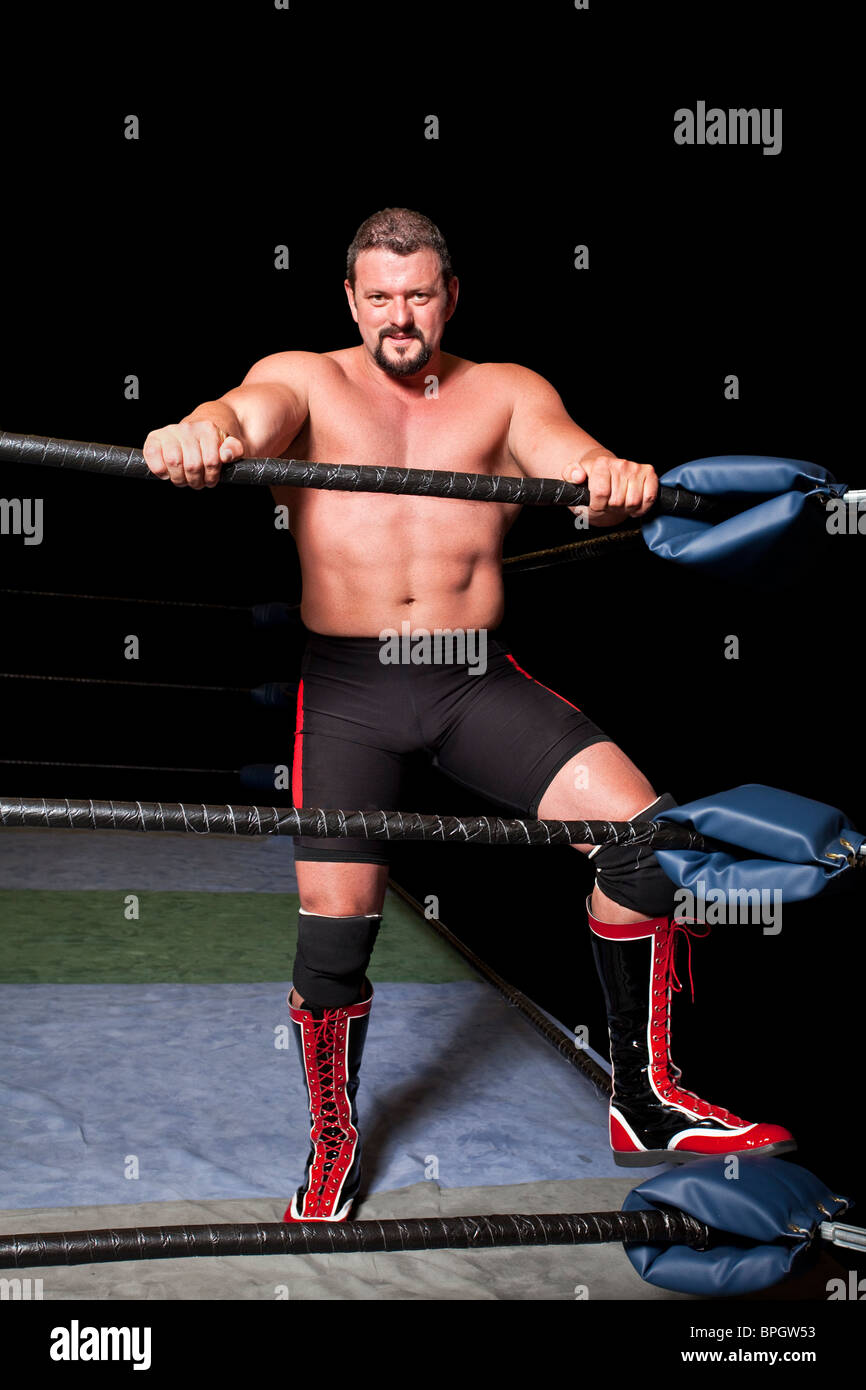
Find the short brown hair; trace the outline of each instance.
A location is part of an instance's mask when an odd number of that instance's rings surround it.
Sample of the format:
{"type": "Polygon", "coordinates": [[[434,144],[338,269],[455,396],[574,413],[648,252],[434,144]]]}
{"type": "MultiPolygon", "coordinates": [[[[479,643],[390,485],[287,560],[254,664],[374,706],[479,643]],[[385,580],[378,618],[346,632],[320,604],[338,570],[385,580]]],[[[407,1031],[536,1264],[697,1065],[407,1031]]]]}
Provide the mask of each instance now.
{"type": "Polygon", "coordinates": [[[444,287],[447,292],[453,273],[448,247],[437,226],[423,214],[404,208],[387,208],[372,215],[361,224],[348,250],[347,261],[347,277],[353,290],[355,285],[355,266],[358,255],[367,250],[385,249],[403,257],[424,249],[433,249],[439,256],[444,287]]]}

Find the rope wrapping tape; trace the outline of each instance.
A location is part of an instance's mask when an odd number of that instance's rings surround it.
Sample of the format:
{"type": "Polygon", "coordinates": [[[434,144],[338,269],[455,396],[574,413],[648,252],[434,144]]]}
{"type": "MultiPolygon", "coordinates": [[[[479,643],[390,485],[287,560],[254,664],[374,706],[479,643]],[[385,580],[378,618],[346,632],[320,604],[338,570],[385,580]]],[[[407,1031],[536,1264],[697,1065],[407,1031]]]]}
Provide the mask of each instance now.
{"type": "MultiPolygon", "coordinates": [[[[222,482],[252,485],[287,485],[329,490],[421,495],[442,498],[528,505],[586,505],[589,501],[589,489],[563,480],[359,465],[336,464],[299,460],[255,459],[224,465],[220,476],[222,482]]],[[[40,465],[128,477],[154,479],[139,449],[0,432],[0,459],[14,463],[40,465]]],[[[716,515],[718,504],[695,493],[662,485],[654,511],[707,518],[716,515]]]]}
{"type": "Polygon", "coordinates": [[[300,835],[321,838],[359,838],[376,840],[505,845],[633,844],[678,848],[706,848],[708,842],[690,827],[637,820],[630,822],[536,820],[505,819],[487,816],[465,818],[406,812],[348,811],[329,809],[80,800],[60,798],[0,798],[0,827],[103,829],[206,834],[259,835],[300,835]]]}
{"type": "Polygon", "coordinates": [[[518,1246],[599,1244],[608,1242],[683,1243],[699,1247],[707,1244],[710,1228],[687,1214],[674,1210],[541,1215],[500,1215],[373,1221],[230,1224],[114,1229],[0,1236],[0,1268],[21,1268],[167,1258],[466,1249],[518,1246]]]}

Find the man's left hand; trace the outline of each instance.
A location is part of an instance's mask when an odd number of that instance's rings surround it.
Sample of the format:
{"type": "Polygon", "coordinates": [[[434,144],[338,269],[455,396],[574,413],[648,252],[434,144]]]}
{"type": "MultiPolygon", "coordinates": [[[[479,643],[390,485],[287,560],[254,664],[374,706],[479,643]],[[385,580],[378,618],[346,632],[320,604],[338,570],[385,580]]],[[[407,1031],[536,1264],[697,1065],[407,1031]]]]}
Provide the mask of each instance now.
{"type": "Polygon", "coordinates": [[[602,454],[564,467],[562,475],[566,480],[579,484],[589,483],[590,503],[588,507],[570,507],[573,514],[586,517],[585,524],[597,527],[612,527],[631,517],[644,516],[658,496],[659,478],[652,467],[606,454],[602,454]]]}

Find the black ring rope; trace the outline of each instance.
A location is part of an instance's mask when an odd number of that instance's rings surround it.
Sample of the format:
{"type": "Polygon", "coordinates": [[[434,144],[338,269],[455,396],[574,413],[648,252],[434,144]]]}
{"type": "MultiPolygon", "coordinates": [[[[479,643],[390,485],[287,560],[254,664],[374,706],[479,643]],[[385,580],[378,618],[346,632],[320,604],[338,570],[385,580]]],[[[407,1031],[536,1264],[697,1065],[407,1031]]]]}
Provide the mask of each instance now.
{"type": "Polygon", "coordinates": [[[37,767],[130,771],[153,773],[180,773],[227,776],[237,776],[241,774],[242,769],[174,767],[143,765],[129,765],[117,763],[100,763],[23,759],[0,759],[0,766],[37,767]]]}
{"type": "Polygon", "coordinates": [[[142,688],[153,690],[180,690],[199,693],[213,693],[250,695],[253,691],[247,687],[200,685],[180,683],[152,682],[123,679],[25,673],[8,673],[0,672],[0,680],[42,682],[142,688]]]}
{"type": "MultiPolygon", "coordinates": [[[[440,498],[516,504],[584,506],[590,503],[589,487],[555,479],[428,470],[267,458],[243,460],[222,466],[220,481],[232,484],[297,486],[328,490],[420,495],[440,498]]],[[[0,431],[0,459],[13,463],[55,467],[125,477],[156,479],[138,449],[0,431]]],[[[719,515],[717,500],[661,484],[655,505],[645,518],[656,512],[709,518],[719,515]]]]}
{"type": "Polygon", "coordinates": [[[711,1235],[709,1227],[682,1211],[646,1211],[535,1215],[498,1215],[329,1222],[222,1224],[123,1228],[0,1235],[0,1268],[24,1268],[150,1259],[365,1252],[381,1252],[597,1244],[611,1242],[654,1243],[686,1243],[698,1248],[706,1247],[711,1235]]]}
{"type": "MultiPolygon", "coordinates": [[[[251,613],[251,606],[160,599],[111,595],[100,595],[12,588],[0,588],[0,594],[15,597],[62,599],[85,601],[112,602],[134,605],[168,606],[219,611],[251,613]]],[[[290,607],[299,607],[299,605],[290,605],[290,607]]]]}
{"type": "MultiPolygon", "coordinates": [[[[594,558],[613,542],[628,540],[632,545],[643,540],[639,529],[618,528],[601,535],[562,545],[506,557],[502,561],[502,567],[518,573],[525,569],[539,569],[576,560],[594,558]]],[[[143,605],[197,609],[251,614],[251,606],[149,598],[145,597],[77,593],[9,588],[0,588],[0,596],[121,603],[131,605],[143,605]]],[[[300,603],[285,604],[288,611],[297,612],[300,608],[300,603]]]]}
{"type": "Polygon", "coordinates": [[[389,886],[421,915],[445,941],[475,968],[482,977],[494,986],[507,1002],[517,1008],[527,1020],[562,1057],[591,1081],[605,1098],[609,1098],[612,1090],[611,1078],[602,1067],[559,1028],[523,993],[500,975],[436,918],[428,918],[415,898],[393,880],[389,878],[389,886]]]}
{"type": "Polygon", "coordinates": [[[643,544],[643,538],[639,528],[630,529],[624,528],[610,531],[603,535],[557,546],[504,558],[501,563],[505,571],[516,574],[580,560],[596,558],[609,550],[611,543],[629,542],[636,549],[638,543],[643,544]]]}
{"type": "Polygon", "coordinates": [[[323,838],[356,838],[372,840],[505,845],[637,844],[663,848],[705,849],[711,843],[690,826],[640,820],[622,822],[571,820],[523,820],[486,816],[464,817],[396,811],[346,811],[338,809],[220,805],[32,797],[0,797],[0,826],[125,830],[249,836],[274,834],[323,838]]]}

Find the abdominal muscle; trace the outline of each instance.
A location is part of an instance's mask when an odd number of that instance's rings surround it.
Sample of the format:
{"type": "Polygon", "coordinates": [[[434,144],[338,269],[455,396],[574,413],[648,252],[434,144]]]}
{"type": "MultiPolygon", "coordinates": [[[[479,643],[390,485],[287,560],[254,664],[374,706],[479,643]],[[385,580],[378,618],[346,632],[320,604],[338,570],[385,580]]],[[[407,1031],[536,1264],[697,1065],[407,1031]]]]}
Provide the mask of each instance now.
{"type": "MultiPolygon", "coordinates": [[[[288,503],[291,530],[297,545],[303,580],[301,618],[308,629],[325,635],[374,636],[409,622],[412,628],[494,628],[501,622],[504,604],[501,564],[503,538],[520,511],[520,506],[405,495],[291,488],[274,490],[277,500],[288,503]]],[[[370,384],[360,367],[359,348],[321,358],[311,392],[309,418],[288,450],[295,457],[364,464],[387,462],[401,467],[520,474],[506,447],[511,399],[500,384],[495,365],[483,367],[445,356],[439,399],[404,402],[370,384]]]]}
{"type": "Polygon", "coordinates": [[[520,509],[505,505],[379,494],[336,493],[294,490],[290,506],[291,526],[298,548],[303,580],[301,619],[309,630],[327,635],[375,636],[408,622],[411,630],[444,628],[493,629],[502,621],[504,600],[501,565],[502,539],[520,509]]]}

